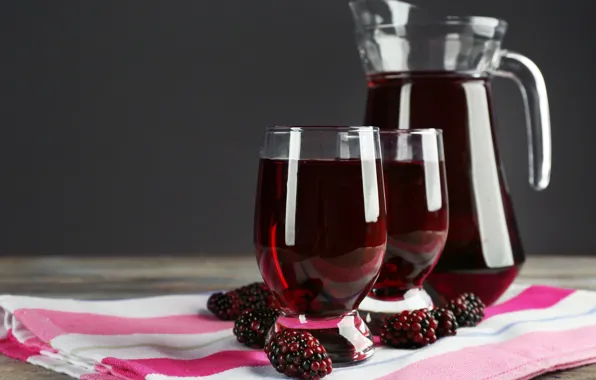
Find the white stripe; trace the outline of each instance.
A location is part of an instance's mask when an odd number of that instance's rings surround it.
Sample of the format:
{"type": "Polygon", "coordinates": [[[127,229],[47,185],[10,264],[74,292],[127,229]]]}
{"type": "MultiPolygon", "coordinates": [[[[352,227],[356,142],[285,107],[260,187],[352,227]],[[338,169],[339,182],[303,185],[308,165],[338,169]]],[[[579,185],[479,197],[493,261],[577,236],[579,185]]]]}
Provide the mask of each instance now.
{"type": "Polygon", "coordinates": [[[69,363],[78,367],[89,370],[94,371],[94,367],[97,362],[90,359],[82,358],[71,355],[51,351],[41,350],[40,354],[46,357],[51,358],[54,360],[58,360],[65,363],[69,363]]]}
{"type": "Polygon", "coordinates": [[[596,306],[596,298],[594,294],[583,291],[576,291],[553,306],[549,308],[545,309],[525,310],[510,312],[493,316],[480,323],[473,331],[478,332],[495,331],[509,324],[513,321],[523,321],[550,318],[560,316],[577,314],[587,312],[596,306]]]}
{"type": "Polygon", "coordinates": [[[79,378],[83,375],[89,373],[90,371],[53,358],[38,355],[36,356],[32,356],[27,359],[29,363],[46,368],[50,370],[68,375],[75,378],[79,378]]]}
{"type": "Polygon", "coordinates": [[[143,318],[196,314],[201,311],[206,311],[206,303],[209,295],[176,295],[112,301],[87,301],[67,299],[56,299],[22,296],[0,296],[0,307],[11,313],[19,309],[43,309],[56,311],[86,313],[118,317],[143,318]]]}
{"type": "Polygon", "coordinates": [[[130,335],[98,336],[75,334],[71,334],[55,338],[52,342],[53,347],[64,352],[68,352],[86,359],[91,359],[95,361],[100,361],[106,357],[116,357],[120,359],[138,359],[161,358],[182,359],[186,360],[202,358],[225,350],[250,351],[251,349],[237,342],[231,331],[227,330],[208,334],[187,334],[183,335],[167,334],[138,334],[130,335]]]}

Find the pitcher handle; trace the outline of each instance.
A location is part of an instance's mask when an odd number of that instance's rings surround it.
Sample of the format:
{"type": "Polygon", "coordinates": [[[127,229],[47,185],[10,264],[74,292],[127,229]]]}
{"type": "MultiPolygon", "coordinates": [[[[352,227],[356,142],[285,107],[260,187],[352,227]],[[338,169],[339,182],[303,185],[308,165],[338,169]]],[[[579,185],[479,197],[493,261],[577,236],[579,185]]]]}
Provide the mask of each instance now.
{"type": "Polygon", "coordinates": [[[551,164],[552,157],[550,116],[547,92],[543,76],[536,64],[526,57],[520,54],[502,49],[498,57],[499,61],[496,75],[514,80],[520,89],[524,103],[529,144],[529,182],[534,189],[539,191],[545,189],[550,182],[551,164]]]}

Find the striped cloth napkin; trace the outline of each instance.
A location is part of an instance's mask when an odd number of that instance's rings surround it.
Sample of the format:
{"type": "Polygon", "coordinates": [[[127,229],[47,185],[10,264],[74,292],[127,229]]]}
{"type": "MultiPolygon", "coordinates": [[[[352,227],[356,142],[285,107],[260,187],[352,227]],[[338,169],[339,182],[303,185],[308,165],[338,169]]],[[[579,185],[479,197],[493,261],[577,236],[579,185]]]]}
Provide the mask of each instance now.
{"type": "MultiPolygon", "coordinates": [[[[16,296],[0,296],[0,307],[4,322],[1,333],[0,352],[11,357],[86,380],[141,379],[145,380],[236,379],[284,379],[270,365],[263,351],[248,349],[236,342],[231,330],[233,323],[216,320],[206,309],[208,294],[200,295],[169,296],[115,301],[87,301],[16,296]]],[[[356,380],[369,379],[459,379],[528,379],[542,373],[596,362],[596,292],[537,286],[513,286],[496,305],[488,308],[485,320],[475,328],[461,328],[456,336],[442,339],[434,344],[418,350],[401,350],[378,347],[372,359],[356,366],[335,369],[328,379],[356,380]]]]}

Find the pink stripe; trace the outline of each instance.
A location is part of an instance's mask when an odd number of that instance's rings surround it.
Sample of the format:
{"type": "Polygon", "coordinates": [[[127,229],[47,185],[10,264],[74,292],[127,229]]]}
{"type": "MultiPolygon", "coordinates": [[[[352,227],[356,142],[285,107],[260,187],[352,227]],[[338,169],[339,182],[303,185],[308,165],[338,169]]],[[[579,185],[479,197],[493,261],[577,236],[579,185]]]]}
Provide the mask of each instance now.
{"type": "Polygon", "coordinates": [[[94,367],[95,371],[96,371],[100,373],[104,373],[106,374],[110,373],[110,368],[107,366],[100,364],[95,364],[94,367]]]}
{"type": "Polygon", "coordinates": [[[137,372],[137,368],[129,362],[125,361],[120,361],[116,366],[115,363],[111,366],[110,373],[116,376],[120,379],[124,378],[128,380],[145,380],[147,373],[140,374],[142,373],[137,372]]]}
{"type": "Polygon", "coordinates": [[[32,356],[39,355],[39,349],[35,347],[28,347],[18,342],[14,337],[9,329],[7,338],[0,341],[0,352],[7,356],[18,360],[25,361],[32,356]]]}
{"type": "Polygon", "coordinates": [[[531,286],[515,297],[500,304],[493,306],[487,308],[485,319],[496,315],[523,310],[538,309],[545,309],[553,306],[574,292],[576,290],[559,288],[547,286],[531,286]]]}
{"type": "Polygon", "coordinates": [[[414,363],[379,379],[382,380],[398,379],[402,380],[437,379],[445,380],[474,379],[491,379],[508,380],[529,379],[544,373],[558,369],[571,367],[575,365],[596,362],[596,326],[556,332],[532,332],[504,342],[468,348],[440,355],[414,363]]]}
{"type": "Polygon", "coordinates": [[[256,351],[224,351],[216,353],[200,359],[187,360],[165,359],[141,359],[124,361],[116,358],[106,358],[102,360],[103,364],[110,365],[113,369],[118,368],[125,370],[127,374],[133,372],[137,375],[131,379],[143,379],[147,374],[156,373],[169,376],[206,376],[211,375],[235,368],[242,367],[249,367],[270,365],[270,364],[264,352],[260,350],[256,351]]]}
{"type": "Polygon", "coordinates": [[[104,335],[151,334],[194,334],[215,332],[233,328],[233,322],[219,320],[211,315],[183,315],[163,317],[141,318],[134,318],[118,317],[85,313],[66,312],[41,309],[19,309],[13,314],[35,335],[46,342],[60,335],[77,333],[81,334],[104,335]]]}

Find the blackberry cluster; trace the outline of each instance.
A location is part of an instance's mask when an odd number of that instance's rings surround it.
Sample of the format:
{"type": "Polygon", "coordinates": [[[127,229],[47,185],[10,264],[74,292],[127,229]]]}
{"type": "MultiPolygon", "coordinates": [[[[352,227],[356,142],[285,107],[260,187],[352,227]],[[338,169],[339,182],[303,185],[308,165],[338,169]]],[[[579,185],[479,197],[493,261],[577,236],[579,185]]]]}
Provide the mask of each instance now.
{"type": "Polygon", "coordinates": [[[264,282],[256,282],[225,293],[221,292],[212,294],[208,300],[207,306],[210,311],[220,319],[225,320],[235,320],[244,310],[251,309],[262,309],[267,308],[276,309],[280,307],[275,297],[264,282]]]}
{"type": "Polygon", "coordinates": [[[269,341],[265,347],[265,351],[271,363],[279,373],[282,373],[289,377],[299,378],[307,380],[318,380],[332,372],[332,361],[328,356],[325,349],[316,338],[306,331],[294,330],[286,329],[275,334],[269,341]]]}
{"type": "Polygon", "coordinates": [[[464,293],[452,300],[446,305],[446,308],[452,311],[459,326],[472,327],[477,325],[484,317],[485,313],[484,314],[485,307],[484,303],[475,295],[471,293],[464,293]]]}
{"type": "Polygon", "coordinates": [[[437,339],[436,330],[438,327],[438,323],[429,310],[423,309],[411,311],[407,310],[388,318],[381,329],[380,336],[381,342],[389,346],[397,348],[416,348],[428,345],[434,343],[437,339]]]}
{"type": "Polygon", "coordinates": [[[278,309],[262,308],[257,308],[253,309],[245,309],[235,321],[233,332],[236,337],[237,341],[251,348],[264,348],[267,335],[279,314],[278,309]]]}
{"type": "Polygon", "coordinates": [[[207,304],[207,309],[220,319],[225,320],[235,320],[243,310],[244,304],[239,295],[233,291],[223,293],[221,292],[212,294],[209,298],[207,304]]]}
{"type": "Polygon", "coordinates": [[[436,331],[436,335],[438,339],[447,336],[451,336],[456,335],[457,330],[459,326],[456,320],[455,316],[451,310],[442,308],[435,308],[431,310],[431,314],[436,320],[438,325],[436,331]]]}
{"type": "Polygon", "coordinates": [[[280,306],[273,293],[264,282],[255,282],[237,289],[235,290],[245,303],[244,308],[279,308],[280,306]]]}
{"type": "Polygon", "coordinates": [[[485,304],[477,296],[471,293],[464,293],[449,302],[445,307],[429,310],[423,309],[411,311],[404,311],[384,319],[380,335],[381,340],[384,344],[398,348],[417,348],[433,343],[438,339],[447,336],[456,335],[458,328],[464,326],[469,327],[476,326],[484,317],[485,304]]]}

